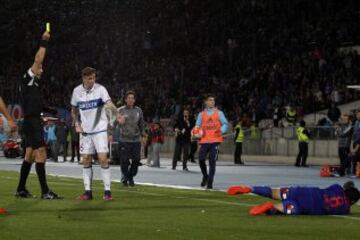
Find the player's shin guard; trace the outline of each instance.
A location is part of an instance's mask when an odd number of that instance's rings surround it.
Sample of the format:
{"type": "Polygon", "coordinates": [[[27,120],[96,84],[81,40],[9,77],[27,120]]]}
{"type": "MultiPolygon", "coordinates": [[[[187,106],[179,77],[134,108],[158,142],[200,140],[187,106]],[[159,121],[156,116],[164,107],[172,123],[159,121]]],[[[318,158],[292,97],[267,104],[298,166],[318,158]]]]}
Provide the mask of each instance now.
{"type": "Polygon", "coordinates": [[[83,178],[85,191],[91,191],[91,186],[93,174],[93,171],[92,166],[87,166],[89,167],[84,167],[83,170],[83,178]]]}
{"type": "Polygon", "coordinates": [[[272,198],[272,191],[270,187],[266,186],[255,186],[253,187],[252,188],[252,193],[265,197],[270,198],[272,198]]]}
{"type": "Polygon", "coordinates": [[[104,185],[105,192],[106,191],[110,191],[111,189],[111,177],[110,170],[109,166],[105,167],[101,167],[101,174],[104,185]]]}

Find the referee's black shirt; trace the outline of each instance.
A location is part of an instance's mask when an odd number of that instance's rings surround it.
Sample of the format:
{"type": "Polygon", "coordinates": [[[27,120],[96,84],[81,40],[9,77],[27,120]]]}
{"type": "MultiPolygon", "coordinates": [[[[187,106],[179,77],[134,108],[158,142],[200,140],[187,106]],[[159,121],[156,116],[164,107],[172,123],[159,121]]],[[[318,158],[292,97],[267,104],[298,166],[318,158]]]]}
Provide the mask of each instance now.
{"type": "Polygon", "coordinates": [[[30,68],[24,75],[22,80],[20,84],[20,92],[22,100],[22,104],[24,113],[24,118],[40,118],[42,110],[43,110],[43,105],[40,87],[39,83],[39,79],[36,78],[34,73],[33,73],[30,68]]]}

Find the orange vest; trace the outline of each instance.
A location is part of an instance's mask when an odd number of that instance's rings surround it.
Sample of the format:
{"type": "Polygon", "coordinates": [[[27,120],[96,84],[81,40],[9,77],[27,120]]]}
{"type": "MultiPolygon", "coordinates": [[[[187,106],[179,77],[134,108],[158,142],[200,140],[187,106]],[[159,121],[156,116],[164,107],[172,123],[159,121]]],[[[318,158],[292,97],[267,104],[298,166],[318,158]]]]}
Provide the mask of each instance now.
{"type": "Polygon", "coordinates": [[[202,120],[201,126],[200,126],[203,131],[203,135],[200,140],[199,142],[200,144],[205,143],[219,143],[224,141],[224,140],[221,133],[221,123],[219,115],[219,111],[215,110],[213,114],[211,115],[208,114],[207,111],[203,111],[201,116],[202,120]]]}

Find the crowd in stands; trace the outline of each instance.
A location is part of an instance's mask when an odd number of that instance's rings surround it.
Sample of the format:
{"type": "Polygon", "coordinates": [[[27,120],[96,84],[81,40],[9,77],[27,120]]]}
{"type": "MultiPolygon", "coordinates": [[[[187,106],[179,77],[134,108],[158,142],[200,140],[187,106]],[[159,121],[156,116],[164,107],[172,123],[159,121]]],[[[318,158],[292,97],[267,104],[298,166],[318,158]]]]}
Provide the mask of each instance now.
{"type": "MultiPolygon", "coordinates": [[[[294,106],[300,119],[305,114],[329,107],[331,103],[336,105],[358,99],[357,92],[347,89],[346,85],[357,84],[360,76],[360,56],[351,46],[359,45],[359,2],[355,0],[338,1],[280,0],[276,1],[266,0],[199,1],[191,0],[127,0],[109,1],[89,0],[49,1],[39,0],[35,1],[5,0],[0,11],[1,20],[0,29],[2,37],[0,44],[1,65],[0,76],[9,84],[15,84],[31,64],[46,22],[51,22],[51,41],[45,65],[44,81],[45,103],[50,106],[68,108],[72,89],[81,82],[80,70],[88,65],[98,69],[98,82],[106,86],[115,103],[121,104],[125,90],[133,89],[147,119],[160,118],[169,118],[185,106],[195,112],[202,108],[201,96],[209,91],[216,94],[218,104],[232,121],[244,117],[256,122],[265,118],[273,118],[274,114],[285,116],[285,106],[294,106]]],[[[17,102],[17,92],[3,93],[11,102],[17,102]]]]}

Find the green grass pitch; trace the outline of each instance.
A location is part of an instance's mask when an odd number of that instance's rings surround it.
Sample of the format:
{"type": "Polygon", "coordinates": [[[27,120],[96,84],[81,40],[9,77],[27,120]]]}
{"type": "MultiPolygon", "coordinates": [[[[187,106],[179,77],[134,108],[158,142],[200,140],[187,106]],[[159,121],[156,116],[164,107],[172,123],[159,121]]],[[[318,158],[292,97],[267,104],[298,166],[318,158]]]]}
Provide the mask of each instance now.
{"type": "MultiPolygon", "coordinates": [[[[324,216],[263,216],[253,217],[248,214],[250,206],[267,201],[263,198],[248,195],[231,197],[222,192],[212,191],[182,190],[165,188],[138,186],[131,188],[120,187],[118,183],[113,183],[112,189],[114,200],[108,203],[102,200],[103,187],[101,181],[95,181],[93,190],[95,199],[86,203],[75,199],[84,190],[81,179],[48,177],[49,187],[66,198],[62,200],[17,199],[13,196],[18,180],[18,173],[12,172],[0,171],[0,206],[7,209],[8,213],[0,216],[0,240],[13,240],[22,239],[26,240],[55,239],[73,240],[86,239],[147,239],[181,239],[185,240],[194,239],[277,239],[359,239],[360,213],[360,206],[354,206],[352,214],[346,217],[324,216]]],[[[34,195],[40,192],[36,175],[30,175],[27,187],[34,195]]]]}

